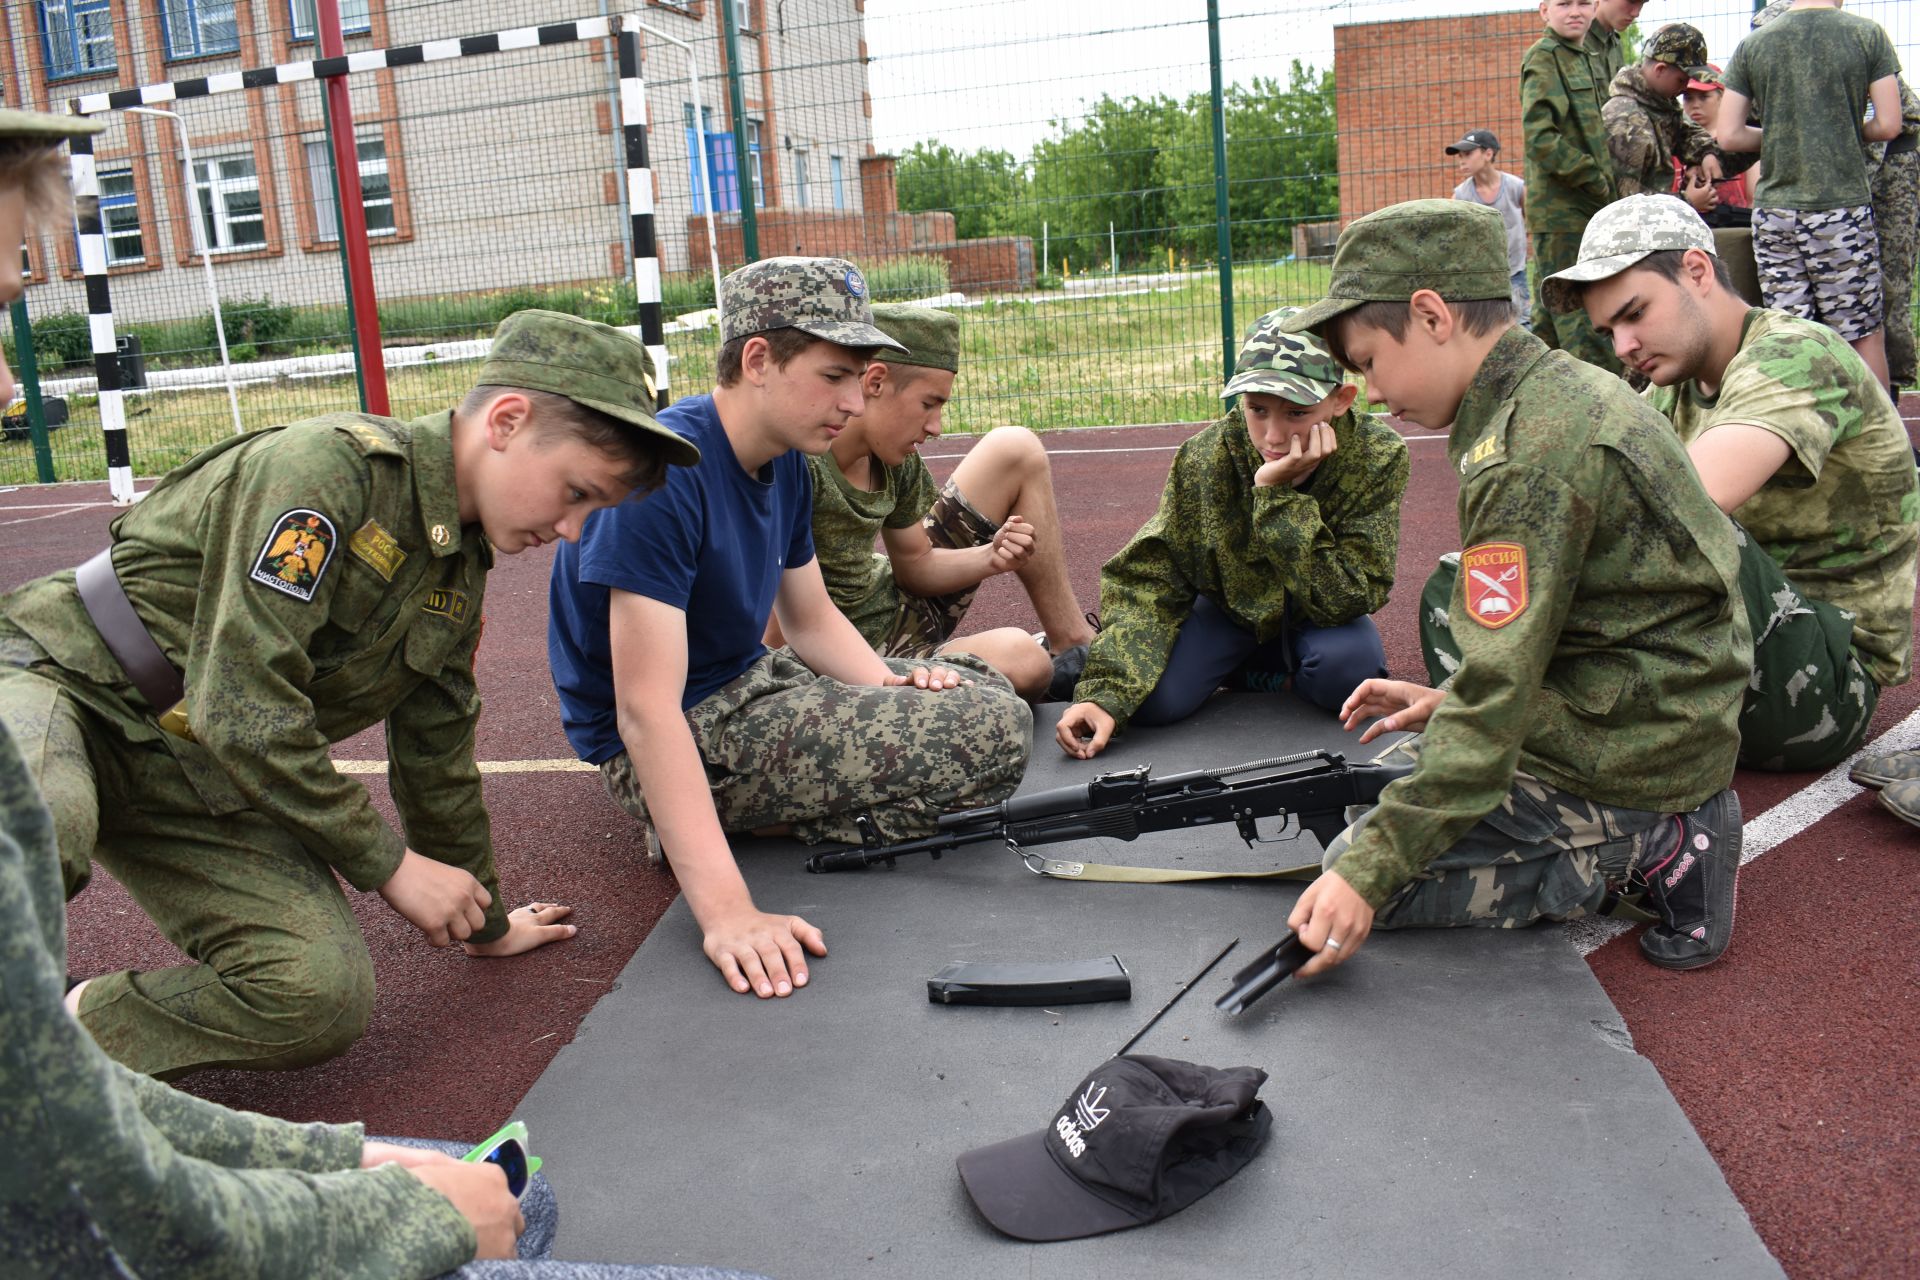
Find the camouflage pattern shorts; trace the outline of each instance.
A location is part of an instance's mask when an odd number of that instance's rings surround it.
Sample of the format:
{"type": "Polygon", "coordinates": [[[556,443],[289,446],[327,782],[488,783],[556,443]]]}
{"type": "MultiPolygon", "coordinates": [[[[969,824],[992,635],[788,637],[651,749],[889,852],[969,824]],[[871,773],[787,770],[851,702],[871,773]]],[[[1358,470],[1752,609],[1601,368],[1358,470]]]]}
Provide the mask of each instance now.
{"type": "MultiPolygon", "coordinates": [[[[1032,740],[1032,712],[1003,676],[970,654],[942,660],[973,683],[935,693],[904,687],[852,686],[817,674],[786,649],[765,654],[745,673],[687,711],[686,717],[705,765],[719,824],[730,833],[786,825],[805,842],[860,843],[857,819],[866,814],[889,842],[932,833],[942,812],[999,803],[1016,789],[1025,771],[1032,740]]],[[[601,765],[602,778],[617,803],[638,819],[649,821],[646,801],[625,753],[601,765]]],[[[889,668],[905,675],[917,664],[889,659],[889,668]]]]}
{"type": "MultiPolygon", "coordinates": [[[[1670,815],[1599,804],[1520,772],[1501,804],[1378,909],[1373,926],[1380,929],[1465,926],[1519,928],[1543,919],[1568,921],[1600,910],[1609,892],[1621,892],[1646,850],[1671,846],[1670,815]]],[[[1323,869],[1332,869],[1373,812],[1367,809],[1330,843],[1323,857],[1323,869]]],[[[1400,744],[1387,755],[1417,756],[1423,739],[1415,737],[1400,744]]]]}
{"type": "Polygon", "coordinates": [[[1753,215],[1754,254],[1765,306],[1825,324],[1849,342],[1866,338],[1882,328],[1882,282],[1879,245],[1870,205],[1818,211],[1755,208],[1753,215]]]}
{"type": "MultiPolygon", "coordinates": [[[[956,632],[979,588],[977,584],[960,591],[938,596],[917,596],[895,588],[897,603],[895,615],[883,641],[875,647],[884,658],[927,658],[956,632]]],[[[921,524],[935,548],[950,550],[978,547],[989,542],[1000,527],[977,511],[949,478],[921,524]]]]}

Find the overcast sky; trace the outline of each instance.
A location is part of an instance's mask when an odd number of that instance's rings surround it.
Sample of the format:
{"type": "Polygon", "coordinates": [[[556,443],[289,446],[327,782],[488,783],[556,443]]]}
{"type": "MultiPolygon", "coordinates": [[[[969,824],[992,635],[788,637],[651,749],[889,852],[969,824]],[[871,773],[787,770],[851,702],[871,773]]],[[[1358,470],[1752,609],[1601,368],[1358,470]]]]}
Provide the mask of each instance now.
{"type": "MultiPolygon", "coordinates": [[[[1052,119],[1077,117],[1103,94],[1185,96],[1209,87],[1206,0],[867,0],[866,14],[875,143],[887,151],[933,136],[960,148],[999,147],[1024,156],[1036,140],[1050,134],[1052,119]]],[[[1262,76],[1284,79],[1291,58],[1331,66],[1335,24],[1533,9],[1534,5],[1482,0],[1220,0],[1223,73],[1228,82],[1262,76]]],[[[1691,22],[1705,32],[1712,58],[1723,65],[1747,27],[1752,7],[1746,0],[1651,0],[1641,18],[1643,34],[1676,19],[1691,22]]],[[[1920,4],[1912,0],[1852,0],[1847,9],[1885,25],[1909,74],[1920,69],[1920,4]]],[[[1489,92],[1516,92],[1517,68],[1489,66],[1489,92]]]]}

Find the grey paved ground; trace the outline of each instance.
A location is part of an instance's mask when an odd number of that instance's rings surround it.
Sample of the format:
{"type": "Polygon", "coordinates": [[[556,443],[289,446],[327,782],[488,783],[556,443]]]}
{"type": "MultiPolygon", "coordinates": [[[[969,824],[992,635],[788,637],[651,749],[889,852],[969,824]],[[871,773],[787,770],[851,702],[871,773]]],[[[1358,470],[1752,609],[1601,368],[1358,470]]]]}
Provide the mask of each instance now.
{"type": "MultiPolygon", "coordinates": [[[[676,904],[521,1106],[564,1207],[557,1252],[563,1257],[734,1265],[778,1277],[1621,1276],[1765,1276],[1781,1274],[1689,1124],[1560,930],[1377,935],[1354,961],[1319,984],[1287,984],[1236,1021],[1210,1007],[1229,972],[1278,935],[1297,889],[1267,885],[1111,886],[1039,881],[1010,855],[982,848],[938,862],[835,876],[805,875],[798,845],[766,840],[740,849],[759,904],[804,915],[826,930],[833,952],[794,999],[766,1003],[728,993],[701,954],[685,903],[676,904]],[[1140,1052],[1267,1070],[1272,1142],[1239,1177],[1175,1219],[1088,1241],[1032,1246],[1004,1240],[975,1215],[953,1168],[957,1153],[1045,1126],[1069,1092],[1231,937],[1242,945],[1137,1047],[1140,1052]],[[930,1006],[924,980],[950,959],[1080,959],[1117,952],[1135,976],[1133,1002],[1042,1010],[930,1006]]],[[[1343,743],[1337,725],[1279,700],[1237,695],[1176,728],[1135,733],[1092,766],[1065,761],[1049,741],[1058,708],[1043,709],[1027,790],[1084,780],[1099,768],[1152,761],[1158,774],[1343,743]]],[[[1250,854],[1224,829],[1073,847],[1088,860],[1247,867],[1308,861],[1313,842],[1250,854]]]]}

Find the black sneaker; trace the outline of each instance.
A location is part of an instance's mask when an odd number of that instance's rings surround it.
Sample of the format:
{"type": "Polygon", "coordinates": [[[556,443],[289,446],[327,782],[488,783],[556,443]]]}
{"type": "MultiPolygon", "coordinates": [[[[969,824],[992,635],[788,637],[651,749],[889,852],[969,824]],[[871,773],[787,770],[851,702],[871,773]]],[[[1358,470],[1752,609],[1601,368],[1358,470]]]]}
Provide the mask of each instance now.
{"type": "Polygon", "coordinates": [[[1687,970],[1711,964],[1725,952],[1732,938],[1742,835],[1741,812],[1737,795],[1728,788],[1697,809],[1679,817],[1680,831],[1675,847],[1659,861],[1636,869],[1635,876],[1648,890],[1643,904],[1662,918],[1643,932],[1638,945],[1648,960],[1664,969],[1687,970]]]}
{"type": "Polygon", "coordinates": [[[1077,645],[1062,652],[1052,658],[1053,672],[1045,699],[1057,702],[1071,701],[1078,682],[1084,670],[1089,654],[1089,645],[1077,645]]]}

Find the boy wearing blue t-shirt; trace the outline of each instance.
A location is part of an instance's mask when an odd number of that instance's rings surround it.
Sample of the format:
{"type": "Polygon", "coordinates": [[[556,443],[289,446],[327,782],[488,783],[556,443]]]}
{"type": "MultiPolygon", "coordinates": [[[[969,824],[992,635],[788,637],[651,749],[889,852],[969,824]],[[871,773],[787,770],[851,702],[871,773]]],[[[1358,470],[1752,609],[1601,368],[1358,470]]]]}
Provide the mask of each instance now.
{"type": "Polygon", "coordinates": [[[552,578],[549,654],[568,736],[581,758],[598,766],[615,801],[648,826],[649,847],[664,849],[703,933],[705,952],[735,991],[783,997],[808,981],[804,952],[826,954],[820,930],[799,917],[758,910],[733,858],[726,832],[788,830],[807,841],[860,842],[862,818],[887,841],[929,833],[944,810],[996,803],[1018,786],[1030,749],[1031,713],[1006,680],[978,659],[958,655],[938,670],[879,658],[829,598],[812,548],[812,483],[804,455],[823,453],[864,401],[859,379],[874,349],[899,347],[874,326],[861,275],[843,259],[775,258],[744,266],[721,282],[722,338],[713,393],[672,404],[659,419],[700,447],[700,463],[675,470],[655,496],[595,514],[576,545],[558,549],[552,578]],[[761,642],[769,617],[777,617],[789,647],[770,653],[761,642]]]}

